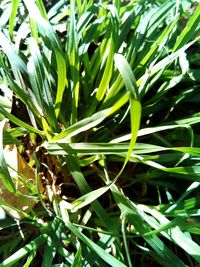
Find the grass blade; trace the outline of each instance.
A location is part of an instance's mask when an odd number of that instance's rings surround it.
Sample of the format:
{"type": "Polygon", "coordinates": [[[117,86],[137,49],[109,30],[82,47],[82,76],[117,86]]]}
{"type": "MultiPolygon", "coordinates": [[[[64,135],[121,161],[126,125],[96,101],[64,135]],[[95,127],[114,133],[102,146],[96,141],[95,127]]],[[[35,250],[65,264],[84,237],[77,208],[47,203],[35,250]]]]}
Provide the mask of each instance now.
{"type": "Polygon", "coordinates": [[[11,38],[13,37],[13,33],[15,21],[16,16],[19,3],[19,0],[12,0],[12,6],[11,15],[9,21],[9,34],[11,37],[11,38]]]}
{"type": "Polygon", "coordinates": [[[56,57],[58,73],[57,89],[55,105],[55,111],[56,117],[58,117],[60,110],[61,105],[63,97],[63,95],[66,83],[66,63],[62,55],[59,51],[56,51],[56,57]]]}
{"type": "Polygon", "coordinates": [[[14,45],[11,45],[9,41],[4,34],[0,31],[0,44],[4,53],[6,54],[10,62],[12,68],[15,68],[19,70],[23,73],[25,74],[27,73],[27,69],[25,64],[18,54],[17,53],[13,46],[14,45]]]}
{"type": "Polygon", "coordinates": [[[91,116],[89,117],[87,117],[80,121],[70,126],[66,129],[61,132],[54,137],[53,137],[52,141],[57,141],[67,137],[68,139],[80,133],[88,130],[96,126],[101,123],[104,119],[111,115],[121,108],[122,106],[128,102],[129,98],[129,93],[127,93],[122,97],[110,108],[97,112],[91,116]]]}
{"type": "MultiPolygon", "coordinates": [[[[118,190],[116,186],[112,186],[112,192],[117,204],[119,207],[123,215],[135,228],[139,233],[144,234],[145,232],[149,232],[150,229],[148,224],[143,221],[142,215],[137,208],[136,205],[129,200],[118,190]]],[[[156,235],[151,235],[153,236],[144,237],[147,243],[156,251],[159,261],[162,266],[166,266],[169,267],[175,265],[180,267],[184,267],[185,266],[183,263],[156,235]]]]}
{"type": "MultiPolygon", "coordinates": [[[[86,194],[90,192],[91,190],[91,189],[81,171],[78,163],[73,154],[70,155],[66,157],[66,162],[69,169],[74,179],[80,190],[83,194],[86,194]]],[[[102,222],[107,228],[112,230],[113,232],[117,232],[116,225],[113,225],[112,219],[110,217],[98,201],[94,201],[92,204],[92,208],[94,209],[96,213],[99,217],[102,222]]],[[[74,153],[73,152],[70,148],[69,151],[71,150],[72,152],[70,153],[74,153]]]]}
{"type": "MultiPolygon", "coordinates": [[[[174,227],[174,228],[169,230],[168,235],[169,239],[173,240],[182,248],[186,251],[198,262],[200,262],[200,246],[188,237],[183,233],[181,231],[178,227],[179,226],[174,227]]],[[[157,211],[143,206],[141,207],[145,209],[144,210],[151,214],[163,225],[169,224],[169,220],[163,215],[157,211]]]]}
{"type": "Polygon", "coordinates": [[[173,51],[176,51],[188,43],[194,35],[196,31],[198,26],[199,26],[200,14],[200,5],[199,3],[194,13],[191,17],[187,23],[187,24],[183,30],[182,31],[180,35],[177,40],[173,49],[173,51]]]}
{"type": "Polygon", "coordinates": [[[121,267],[125,267],[126,265],[121,262],[117,259],[109,254],[103,249],[87,237],[76,228],[73,224],[69,222],[65,222],[66,227],[70,230],[81,240],[86,244],[93,250],[95,251],[98,256],[111,266],[115,267],[117,266],[121,267]]]}
{"type": "Polygon", "coordinates": [[[79,64],[78,45],[78,41],[76,25],[75,12],[75,2],[74,0],[70,0],[70,16],[69,33],[68,37],[67,50],[69,61],[70,70],[71,76],[71,81],[72,103],[71,122],[72,124],[76,122],[77,120],[77,110],[79,101],[79,64]]]}
{"type": "Polygon", "coordinates": [[[128,91],[130,92],[132,98],[133,98],[136,100],[138,100],[139,96],[137,88],[136,80],[130,66],[126,60],[123,55],[117,54],[115,54],[114,58],[116,67],[117,67],[122,77],[127,90],[128,91]]]}
{"type": "Polygon", "coordinates": [[[134,148],[135,143],[137,138],[138,132],[140,126],[141,114],[141,105],[139,101],[139,95],[137,87],[136,80],[132,71],[128,63],[125,58],[121,55],[117,54],[115,54],[115,63],[121,75],[125,85],[128,92],[130,92],[130,106],[131,126],[131,137],[129,149],[123,166],[119,174],[117,175],[120,175],[122,171],[123,171],[125,167],[134,148]]]}
{"type": "Polygon", "coordinates": [[[39,246],[45,242],[48,236],[46,234],[42,234],[44,235],[41,235],[35,239],[33,240],[22,248],[15,252],[13,255],[6,259],[1,263],[0,262],[0,267],[3,267],[8,266],[6,267],[12,266],[16,263],[22,258],[28,254],[28,253],[34,251],[32,250],[36,250],[39,246]]]}
{"type": "Polygon", "coordinates": [[[36,133],[42,136],[44,135],[43,131],[41,131],[33,127],[19,119],[8,112],[2,107],[0,107],[0,114],[2,114],[16,125],[17,125],[28,130],[28,131],[36,133]]]}
{"type": "Polygon", "coordinates": [[[108,55],[107,60],[104,72],[98,89],[96,95],[97,100],[100,101],[102,100],[106,92],[106,90],[109,84],[112,74],[113,61],[114,55],[114,42],[112,37],[111,37],[108,43],[108,48],[107,46],[108,53],[107,51],[108,55]]]}

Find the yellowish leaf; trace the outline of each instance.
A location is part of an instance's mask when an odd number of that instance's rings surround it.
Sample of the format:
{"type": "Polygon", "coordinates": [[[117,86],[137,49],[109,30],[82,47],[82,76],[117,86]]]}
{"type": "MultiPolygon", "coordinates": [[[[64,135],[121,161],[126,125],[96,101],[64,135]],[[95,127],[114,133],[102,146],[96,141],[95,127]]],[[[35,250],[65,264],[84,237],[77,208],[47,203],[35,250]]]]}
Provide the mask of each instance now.
{"type": "Polygon", "coordinates": [[[30,192],[30,188],[35,186],[35,177],[34,170],[28,164],[21,156],[18,152],[16,145],[7,145],[4,149],[4,155],[6,162],[8,165],[10,174],[12,178],[14,184],[17,190],[18,194],[15,194],[8,191],[3,184],[3,183],[0,179],[0,199],[7,203],[9,205],[2,205],[8,214],[16,219],[22,219],[22,214],[16,210],[28,213],[32,209],[37,202],[31,197],[30,192]]]}

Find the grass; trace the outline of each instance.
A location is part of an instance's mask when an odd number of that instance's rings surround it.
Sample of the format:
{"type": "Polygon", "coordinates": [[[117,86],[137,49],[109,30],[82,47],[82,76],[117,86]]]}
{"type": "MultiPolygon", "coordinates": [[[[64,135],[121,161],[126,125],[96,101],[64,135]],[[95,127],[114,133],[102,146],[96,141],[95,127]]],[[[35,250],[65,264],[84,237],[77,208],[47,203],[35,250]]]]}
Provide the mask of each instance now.
{"type": "Polygon", "coordinates": [[[0,29],[0,176],[0,196],[0,266],[72,266],[120,266],[199,266],[200,262],[199,198],[200,176],[199,160],[200,156],[199,130],[200,116],[198,107],[199,97],[199,31],[200,5],[195,1],[91,1],[49,1],[36,0],[10,1],[2,0],[1,4],[0,29]]]}

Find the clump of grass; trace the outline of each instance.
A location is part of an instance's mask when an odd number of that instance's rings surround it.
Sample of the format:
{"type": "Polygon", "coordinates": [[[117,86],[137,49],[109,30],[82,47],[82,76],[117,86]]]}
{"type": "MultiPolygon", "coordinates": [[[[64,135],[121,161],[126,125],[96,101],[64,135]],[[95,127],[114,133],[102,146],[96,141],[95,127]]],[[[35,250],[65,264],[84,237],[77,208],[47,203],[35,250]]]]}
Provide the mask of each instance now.
{"type": "Polygon", "coordinates": [[[198,195],[200,171],[198,161],[200,153],[197,126],[200,121],[200,116],[196,103],[199,98],[199,64],[195,57],[199,55],[199,29],[200,7],[196,2],[185,1],[181,3],[173,1],[132,1],[128,2],[118,1],[57,1],[47,5],[47,12],[42,1],[23,0],[25,1],[3,1],[3,11],[1,18],[0,45],[1,49],[0,60],[1,101],[0,112],[0,177],[8,193],[8,201],[0,200],[0,204],[9,211],[10,217],[0,210],[2,218],[0,222],[1,243],[0,254],[2,258],[1,266],[148,266],[196,266],[200,261],[198,207],[199,199],[198,195]],[[22,171],[17,173],[27,190],[26,194],[20,193],[11,171],[12,167],[5,159],[5,147],[12,144],[17,148],[26,165],[32,168],[35,174],[35,185],[22,171]],[[9,196],[28,199],[36,203],[29,213],[9,203],[9,196]],[[20,218],[15,217],[16,211],[20,218]]]}

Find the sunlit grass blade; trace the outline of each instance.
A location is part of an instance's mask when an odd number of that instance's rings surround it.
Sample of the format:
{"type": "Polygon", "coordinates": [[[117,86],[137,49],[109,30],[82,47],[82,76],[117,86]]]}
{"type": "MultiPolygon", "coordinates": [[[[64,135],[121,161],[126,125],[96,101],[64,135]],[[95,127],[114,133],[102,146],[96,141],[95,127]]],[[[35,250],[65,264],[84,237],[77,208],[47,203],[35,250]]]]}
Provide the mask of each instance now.
{"type": "Polygon", "coordinates": [[[34,259],[36,255],[36,251],[33,251],[29,253],[29,256],[26,262],[23,266],[23,267],[27,267],[31,266],[31,264],[34,259]]]}
{"type": "Polygon", "coordinates": [[[121,226],[122,224],[122,231],[121,229],[123,238],[124,246],[125,250],[128,264],[129,267],[132,267],[132,265],[130,253],[128,243],[126,233],[127,235],[126,228],[126,220],[124,217],[122,220],[121,226]]]}
{"type": "Polygon", "coordinates": [[[152,46],[151,48],[142,60],[139,67],[145,65],[156,51],[156,50],[161,49],[161,45],[164,46],[164,45],[167,40],[168,37],[169,39],[169,34],[173,33],[172,32],[172,31],[177,23],[179,18],[179,16],[171,23],[173,24],[168,25],[162,33],[157,40],[152,46]]]}
{"type": "Polygon", "coordinates": [[[150,9],[149,16],[150,14],[150,19],[149,24],[150,30],[148,31],[148,35],[155,34],[158,27],[169,15],[172,16],[173,19],[175,19],[176,13],[173,17],[173,14],[171,14],[169,13],[174,13],[173,12],[175,8],[175,2],[173,1],[169,1],[171,2],[165,2],[158,7],[159,6],[155,5],[154,8],[150,9]]]}
{"type": "Polygon", "coordinates": [[[129,148],[129,144],[117,144],[97,143],[69,143],[71,144],[59,143],[46,142],[42,145],[51,153],[57,155],[63,155],[67,154],[71,152],[69,148],[73,149],[74,153],[82,155],[99,154],[118,154],[127,152],[128,148],[129,148]]]}
{"type": "Polygon", "coordinates": [[[48,18],[46,10],[42,0],[36,0],[36,3],[39,9],[42,16],[47,20],[48,20],[48,18]]]}
{"type": "Polygon", "coordinates": [[[102,100],[106,92],[106,90],[108,86],[112,75],[112,71],[114,56],[114,41],[112,37],[112,35],[108,43],[107,51],[108,55],[106,64],[104,72],[102,76],[102,78],[96,94],[96,97],[98,101],[102,100]]]}
{"type": "Polygon", "coordinates": [[[121,170],[122,171],[125,167],[134,148],[135,143],[137,138],[138,131],[140,126],[141,114],[141,105],[139,99],[138,89],[136,84],[136,80],[132,71],[126,60],[122,55],[116,54],[115,55],[115,63],[123,79],[125,85],[128,92],[130,92],[130,107],[131,127],[131,138],[128,152],[123,166],[121,170]]]}
{"type": "Polygon", "coordinates": [[[129,150],[128,150],[124,165],[124,167],[127,163],[131,154],[134,149],[135,144],[136,142],[139,129],[140,125],[141,115],[141,103],[133,98],[131,98],[130,101],[130,107],[131,125],[131,138],[129,146],[129,150]]]}
{"type": "Polygon", "coordinates": [[[122,77],[127,90],[128,91],[130,92],[132,98],[133,98],[136,100],[140,99],[139,98],[139,96],[136,81],[135,77],[132,70],[130,66],[126,60],[123,55],[117,54],[115,54],[114,59],[115,61],[115,65],[118,69],[122,77]]]}
{"type": "MultiPolygon", "coordinates": [[[[119,207],[122,213],[125,217],[135,228],[140,234],[144,234],[144,233],[149,231],[150,229],[149,225],[145,222],[135,204],[134,204],[123,195],[116,187],[117,186],[113,186],[112,191],[112,192],[117,204],[119,207]]],[[[153,236],[144,237],[147,243],[156,251],[159,262],[163,266],[168,266],[168,267],[174,264],[181,267],[185,266],[184,264],[156,235],[151,235],[153,236]]]]}
{"type": "Polygon", "coordinates": [[[16,68],[21,71],[21,72],[26,74],[27,72],[26,64],[23,61],[17,53],[16,49],[15,51],[13,44],[12,46],[9,41],[6,37],[1,31],[0,34],[0,46],[1,46],[3,51],[7,56],[10,62],[11,66],[12,67],[16,68]]]}
{"type": "Polygon", "coordinates": [[[66,46],[68,56],[70,72],[71,76],[71,85],[72,103],[71,122],[72,124],[76,122],[77,120],[77,112],[79,100],[79,65],[78,44],[78,39],[76,26],[75,13],[75,2],[76,1],[72,0],[70,2],[70,17],[69,32],[68,37],[67,48],[66,46]]]}
{"type": "MultiPolygon", "coordinates": [[[[51,120],[51,124],[55,132],[58,132],[59,130],[58,126],[56,122],[56,117],[58,117],[65,87],[65,86],[67,82],[66,75],[66,63],[64,57],[64,55],[60,41],[58,37],[47,20],[44,19],[41,15],[39,10],[33,1],[25,1],[25,3],[29,11],[30,15],[30,17],[34,19],[38,25],[38,31],[44,39],[46,44],[51,47],[53,48],[56,57],[57,69],[57,86],[56,99],[54,104],[52,100],[51,103],[49,101],[49,106],[51,115],[48,116],[49,120],[53,114],[53,116],[51,120]],[[54,115],[55,112],[55,117],[54,115]]],[[[45,18],[46,16],[43,11],[42,12],[43,8],[41,5],[41,11],[45,18]]],[[[47,90],[45,94],[48,95],[47,99],[51,98],[50,97],[47,90]]],[[[45,90],[45,89],[48,84],[48,82],[46,82],[46,84],[43,89],[45,90]]]]}
{"type": "Polygon", "coordinates": [[[55,105],[55,111],[56,117],[58,117],[60,110],[63,97],[64,89],[65,91],[66,81],[66,63],[64,59],[62,54],[58,51],[56,51],[56,56],[57,64],[58,74],[57,89],[55,105]]]}
{"type": "MultiPolygon", "coordinates": [[[[177,225],[174,228],[169,230],[169,233],[167,233],[169,239],[173,240],[181,247],[186,251],[194,258],[198,261],[196,262],[200,262],[200,246],[196,243],[189,237],[185,236],[185,234],[181,232],[177,225]]],[[[143,209],[154,216],[161,224],[165,224],[169,223],[169,220],[163,215],[157,211],[153,209],[147,208],[146,206],[142,206],[143,209]]]]}
{"type": "Polygon", "coordinates": [[[57,141],[62,139],[66,137],[69,139],[69,138],[87,130],[91,129],[99,124],[106,118],[114,113],[118,110],[124,105],[128,102],[129,98],[129,93],[127,93],[121,98],[110,108],[94,113],[92,116],[84,118],[84,119],[77,122],[70,126],[66,129],[62,131],[62,132],[58,134],[51,140],[56,141],[57,141]]]}
{"type": "Polygon", "coordinates": [[[41,266],[43,267],[52,266],[52,264],[54,257],[55,257],[57,248],[59,244],[59,241],[56,235],[56,233],[60,231],[61,230],[59,226],[59,220],[56,218],[55,218],[49,227],[49,231],[50,229],[51,231],[48,236],[46,242],[46,248],[45,246],[43,261],[41,266]]]}
{"type": "Polygon", "coordinates": [[[9,21],[9,33],[12,39],[13,36],[13,33],[15,21],[16,16],[18,8],[19,2],[19,0],[12,0],[12,9],[9,21]]]}
{"type": "Polygon", "coordinates": [[[187,24],[183,30],[182,31],[180,35],[177,40],[173,49],[173,51],[176,51],[188,43],[194,35],[198,26],[199,26],[200,14],[200,4],[197,6],[194,13],[191,17],[187,23],[187,24]]]}
{"type": "MultiPolygon", "coordinates": [[[[90,192],[91,190],[91,189],[81,171],[78,163],[72,153],[71,155],[67,156],[66,159],[67,165],[72,175],[80,190],[83,194],[86,194],[90,192]]],[[[97,215],[106,227],[110,229],[114,232],[116,232],[116,225],[113,225],[112,219],[110,217],[107,212],[106,212],[98,201],[94,201],[92,204],[92,207],[95,211],[97,215]]],[[[71,153],[73,152],[71,149],[71,153]]]]}
{"type": "Polygon", "coordinates": [[[11,121],[15,124],[30,131],[30,132],[34,132],[41,135],[42,136],[44,135],[43,131],[41,131],[33,127],[21,120],[14,116],[8,112],[2,107],[0,107],[0,113],[2,114],[11,121]]]}
{"type": "Polygon", "coordinates": [[[9,258],[5,259],[1,264],[0,262],[0,267],[8,266],[12,266],[29,253],[33,251],[33,250],[37,250],[39,246],[43,244],[46,240],[48,236],[45,234],[40,235],[40,236],[33,240],[22,248],[17,251],[12,255],[9,258]]]}
{"type": "MultiPolygon", "coordinates": [[[[173,10],[176,4],[172,1],[168,2],[165,2],[161,5],[158,7],[157,5],[153,5],[148,11],[141,15],[139,23],[137,27],[137,34],[139,35],[135,35],[135,39],[134,41],[135,43],[132,49],[130,49],[134,51],[134,54],[137,54],[137,52],[140,48],[142,46],[142,50],[138,58],[136,69],[140,68],[140,64],[141,62],[149,52],[152,48],[155,45],[150,44],[155,41],[155,43],[159,42],[160,37],[156,29],[160,26],[167,17],[169,17],[169,12],[173,10]]],[[[151,58],[148,63],[149,65],[152,61],[152,60],[151,58]]],[[[133,60],[135,56],[130,61],[134,64],[133,60]]],[[[171,23],[174,20],[170,17],[171,23]]],[[[156,53],[155,56],[156,58],[156,53]]]]}
{"type": "Polygon", "coordinates": [[[145,158],[145,157],[138,155],[134,155],[129,158],[132,159],[134,162],[135,160],[147,165],[164,172],[176,174],[175,178],[176,176],[177,178],[181,177],[183,179],[188,179],[194,181],[200,176],[200,167],[197,165],[188,166],[180,167],[166,167],[152,160],[146,159],[145,158]]]}
{"type": "MultiPolygon", "coordinates": [[[[58,143],[46,142],[42,145],[51,153],[57,155],[61,155],[70,154],[71,150],[69,149],[73,149],[74,153],[74,154],[87,155],[103,154],[107,155],[112,154],[122,154],[126,153],[129,147],[129,143],[122,143],[118,144],[114,143],[72,143],[68,144],[59,142],[58,143]]],[[[199,152],[200,150],[199,148],[191,147],[165,147],[156,145],[141,143],[136,143],[134,149],[134,153],[137,154],[143,154],[159,152],[169,150],[179,151],[181,152],[188,153],[195,156],[199,156],[199,152]]]]}
{"type": "MultiPolygon", "coordinates": [[[[178,128],[180,128],[187,129],[189,133],[189,136],[192,137],[192,130],[189,126],[189,122],[188,124],[181,124],[181,122],[179,126],[179,124],[177,120],[177,124],[173,125],[169,125],[154,127],[144,128],[139,130],[138,133],[138,137],[152,134],[158,132],[160,132],[168,130],[172,130],[178,128]]],[[[131,139],[131,134],[126,134],[128,135],[121,136],[114,139],[109,142],[111,143],[118,143],[127,141],[131,139]]],[[[196,119],[194,123],[198,123],[198,119],[196,119]]],[[[200,121],[200,118],[199,119],[200,121]]]]}
{"type": "Polygon", "coordinates": [[[75,211],[82,208],[83,207],[91,203],[104,194],[111,188],[112,184],[114,184],[115,183],[117,179],[116,178],[110,183],[109,183],[105,186],[88,193],[86,195],[82,196],[71,203],[73,211],[75,211]]]}
{"type": "MultiPolygon", "coordinates": [[[[81,36],[83,32],[86,28],[89,24],[90,26],[90,22],[95,15],[95,13],[99,8],[99,6],[97,4],[93,3],[93,4],[90,8],[86,9],[84,13],[82,13],[77,23],[78,35],[78,39],[81,39],[81,36]]],[[[81,3],[77,3],[78,6],[81,3]]]]}
{"type": "Polygon", "coordinates": [[[85,243],[93,250],[97,253],[97,255],[111,266],[115,267],[117,266],[121,267],[125,267],[126,265],[111,255],[109,254],[94,242],[91,240],[81,232],[71,223],[69,222],[65,222],[66,227],[72,231],[75,235],[76,236],[85,243]]]}
{"type": "Polygon", "coordinates": [[[34,19],[30,18],[30,25],[31,33],[36,42],[39,43],[39,38],[38,34],[37,25],[34,19]]]}
{"type": "Polygon", "coordinates": [[[83,260],[82,257],[82,253],[81,246],[80,246],[76,254],[72,265],[70,266],[73,267],[80,266],[81,265],[83,260]]]}
{"type": "Polygon", "coordinates": [[[41,54],[39,50],[39,48],[35,40],[32,38],[33,39],[29,39],[29,44],[31,51],[31,56],[29,60],[28,67],[30,80],[32,87],[34,93],[37,100],[40,105],[40,107],[43,111],[43,116],[46,116],[53,131],[59,131],[58,129],[58,125],[54,108],[54,103],[52,93],[53,95],[52,90],[50,86],[50,81],[46,78],[42,78],[46,76],[46,71],[43,65],[42,55],[41,54]]]}
{"type": "Polygon", "coordinates": [[[165,209],[165,214],[166,214],[173,211],[175,209],[176,209],[179,204],[181,204],[182,201],[190,194],[200,186],[200,183],[195,181],[196,182],[193,182],[179,198],[179,199],[166,210],[165,209]]]}
{"type": "Polygon", "coordinates": [[[54,137],[53,140],[56,141],[65,138],[65,137],[70,138],[73,136],[82,132],[90,129],[102,122],[108,113],[108,111],[106,110],[104,110],[97,113],[96,113],[90,117],[84,119],[76,123],[64,130],[59,134],[54,137]]]}
{"type": "Polygon", "coordinates": [[[38,7],[37,6],[34,2],[33,0],[28,0],[30,1],[24,0],[24,2],[29,12],[30,18],[32,18],[38,25],[38,31],[45,40],[47,46],[53,47],[54,51],[57,50],[61,52],[62,52],[62,47],[60,41],[49,23],[46,19],[43,18],[38,7]]]}
{"type": "MultiPolygon", "coordinates": [[[[199,39],[200,37],[197,37],[196,39],[185,45],[181,48],[179,49],[175,52],[166,57],[154,65],[152,66],[150,66],[149,73],[150,78],[152,76],[162,69],[164,70],[164,68],[178,58],[181,53],[185,51],[187,49],[199,39]]],[[[138,81],[137,79],[137,85],[140,86],[145,76],[143,75],[138,81]]]]}

